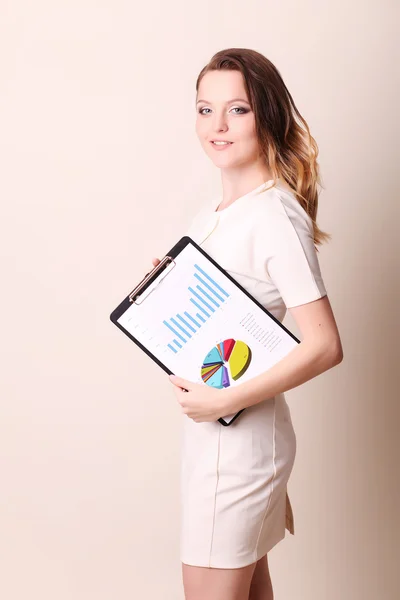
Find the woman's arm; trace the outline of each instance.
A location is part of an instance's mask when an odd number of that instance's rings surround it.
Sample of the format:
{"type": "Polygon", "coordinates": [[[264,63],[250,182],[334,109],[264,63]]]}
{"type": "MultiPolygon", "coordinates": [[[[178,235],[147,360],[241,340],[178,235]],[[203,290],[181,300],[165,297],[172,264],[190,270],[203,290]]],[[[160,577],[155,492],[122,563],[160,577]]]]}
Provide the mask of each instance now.
{"type": "Polygon", "coordinates": [[[325,296],[315,301],[288,309],[293,316],[300,330],[302,339],[301,343],[276,364],[263,373],[241,384],[226,389],[229,414],[233,413],[298,386],[340,363],[343,359],[343,352],[339,333],[328,297],[325,296]]]}

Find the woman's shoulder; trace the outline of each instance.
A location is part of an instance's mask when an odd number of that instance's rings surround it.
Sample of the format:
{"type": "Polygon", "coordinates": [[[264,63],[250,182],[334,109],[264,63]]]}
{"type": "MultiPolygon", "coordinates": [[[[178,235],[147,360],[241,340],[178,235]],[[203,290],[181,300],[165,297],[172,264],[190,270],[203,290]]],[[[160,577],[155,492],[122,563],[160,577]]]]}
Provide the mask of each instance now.
{"type": "Polygon", "coordinates": [[[279,180],[275,186],[261,195],[258,205],[260,212],[259,217],[265,219],[265,224],[270,225],[273,229],[277,227],[279,228],[279,224],[285,225],[289,222],[295,227],[305,228],[308,230],[312,229],[312,220],[310,216],[304,209],[298,201],[294,192],[285,181],[279,180]]]}

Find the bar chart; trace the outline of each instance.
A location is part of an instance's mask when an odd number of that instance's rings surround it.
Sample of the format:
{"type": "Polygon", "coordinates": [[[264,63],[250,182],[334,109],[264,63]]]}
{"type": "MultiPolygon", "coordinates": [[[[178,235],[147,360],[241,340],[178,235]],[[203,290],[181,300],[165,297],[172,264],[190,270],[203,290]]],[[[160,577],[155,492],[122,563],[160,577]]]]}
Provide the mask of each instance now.
{"type": "Polygon", "coordinates": [[[187,309],[167,319],[163,320],[163,324],[168,328],[175,337],[167,345],[170,350],[176,355],[192,337],[207,321],[212,315],[222,307],[229,295],[229,293],[212,277],[196,263],[194,264],[193,283],[187,287],[188,295],[188,304],[187,309]]]}

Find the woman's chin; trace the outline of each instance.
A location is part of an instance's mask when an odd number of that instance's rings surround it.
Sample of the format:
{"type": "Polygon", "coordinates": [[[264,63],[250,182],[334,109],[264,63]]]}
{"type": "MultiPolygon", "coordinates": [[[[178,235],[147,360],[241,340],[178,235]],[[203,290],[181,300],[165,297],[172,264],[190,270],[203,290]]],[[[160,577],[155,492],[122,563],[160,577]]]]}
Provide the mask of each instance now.
{"type": "Polygon", "coordinates": [[[215,166],[222,167],[220,166],[229,167],[233,167],[236,165],[240,162],[237,157],[228,156],[221,152],[220,155],[216,156],[214,155],[209,157],[215,165],[215,166]]]}

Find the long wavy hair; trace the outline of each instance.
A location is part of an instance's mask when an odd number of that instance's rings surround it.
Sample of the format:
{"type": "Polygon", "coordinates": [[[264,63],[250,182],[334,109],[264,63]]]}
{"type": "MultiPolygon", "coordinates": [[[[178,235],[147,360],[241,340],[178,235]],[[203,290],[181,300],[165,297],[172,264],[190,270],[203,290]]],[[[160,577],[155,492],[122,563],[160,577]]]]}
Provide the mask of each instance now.
{"type": "Polygon", "coordinates": [[[278,70],[265,56],[254,50],[243,48],[229,48],[217,52],[200,72],[196,82],[197,93],[201,80],[207,72],[215,70],[236,70],[242,73],[245,87],[251,107],[254,113],[256,130],[261,155],[265,160],[274,180],[281,177],[287,183],[303,208],[312,219],[315,247],[331,238],[330,234],[323,231],[319,228],[316,221],[318,205],[318,184],[322,187],[317,159],[319,151],[316,141],[311,135],[309,127],[297,108],[278,70]]]}

